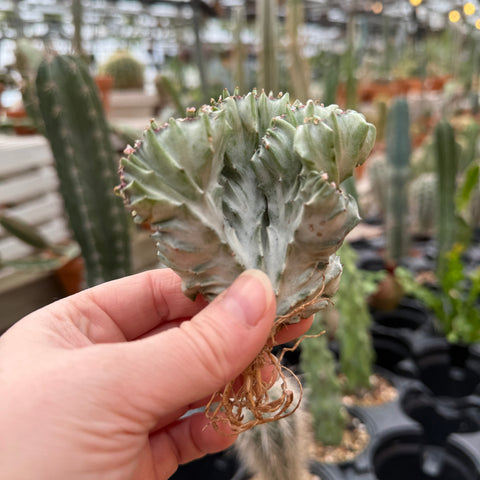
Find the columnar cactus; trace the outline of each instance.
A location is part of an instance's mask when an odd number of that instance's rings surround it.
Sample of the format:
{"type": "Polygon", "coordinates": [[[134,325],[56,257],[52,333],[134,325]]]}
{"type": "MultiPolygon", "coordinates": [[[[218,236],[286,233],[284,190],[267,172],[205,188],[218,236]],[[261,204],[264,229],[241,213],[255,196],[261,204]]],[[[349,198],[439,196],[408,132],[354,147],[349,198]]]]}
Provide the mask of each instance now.
{"type": "Polygon", "coordinates": [[[443,255],[450,251],[453,245],[455,240],[457,219],[455,209],[456,180],[458,171],[459,151],[458,147],[455,141],[455,135],[453,127],[446,121],[441,121],[436,126],[434,132],[434,148],[437,171],[437,194],[438,202],[436,220],[439,255],[437,267],[439,271],[443,269],[443,255]]]}
{"type": "Polygon", "coordinates": [[[119,89],[142,89],[144,85],[144,65],[139,61],[127,50],[118,50],[112,54],[100,68],[100,73],[111,76],[114,80],[114,88],[119,89]]]}
{"type": "Polygon", "coordinates": [[[431,172],[427,172],[421,174],[412,181],[409,186],[409,196],[411,200],[410,216],[412,227],[412,232],[417,235],[422,236],[431,236],[435,228],[435,214],[437,202],[437,176],[431,172]]]}
{"type": "MultiPolygon", "coordinates": [[[[314,439],[324,445],[337,445],[341,444],[347,421],[346,411],[342,405],[342,390],[338,375],[336,361],[332,352],[329,348],[327,334],[318,338],[305,340],[302,345],[301,360],[301,367],[304,374],[304,381],[308,398],[308,409],[312,417],[314,439]]],[[[319,312],[314,318],[314,327],[318,330],[325,327],[324,312],[319,312]]]]}
{"type": "Polygon", "coordinates": [[[256,3],[257,33],[259,37],[259,54],[258,77],[257,84],[263,89],[267,91],[274,91],[278,90],[279,82],[278,43],[278,28],[279,24],[278,19],[278,0],[258,0],[256,3]]]}
{"type": "Polygon", "coordinates": [[[226,93],[220,101],[203,107],[190,118],[170,121],[160,129],[154,122],[145,132],[142,140],[126,150],[127,157],[121,160],[121,183],[119,190],[138,223],[147,222],[153,227],[159,259],[182,276],[184,292],[191,297],[201,294],[208,299],[216,297],[245,269],[256,268],[267,272],[276,293],[278,318],[274,328],[309,316],[328,304],[328,300],[337,290],[342,265],[335,253],[348,233],[359,221],[356,202],[340,190],[339,185],[351,175],[355,166],[364,162],[373,146],[376,129],[357,112],[340,110],[336,105],[325,107],[312,101],[290,104],[288,95],[272,98],[253,92],[243,97],[226,93]]]}
{"type": "Polygon", "coordinates": [[[303,54],[301,41],[299,38],[299,29],[304,22],[304,6],[302,0],[288,0],[286,3],[286,14],[285,25],[287,36],[287,45],[286,50],[288,61],[289,81],[291,93],[297,98],[302,100],[309,98],[310,74],[309,65],[303,54]]]}
{"type": "Polygon", "coordinates": [[[51,146],[60,183],[60,188],[68,218],[76,240],[80,246],[86,265],[87,285],[92,286],[130,273],[130,249],[127,217],[121,201],[113,192],[116,181],[115,151],[110,143],[110,134],[96,86],[83,62],[74,56],[60,55],[43,60],[39,67],[36,82],[36,88],[46,136],[51,146]]]}
{"type": "Polygon", "coordinates": [[[338,298],[335,304],[340,313],[339,329],[337,335],[339,342],[341,371],[345,378],[345,391],[349,393],[357,393],[370,388],[370,378],[373,373],[373,364],[375,356],[370,332],[371,322],[371,317],[366,298],[373,292],[367,290],[369,285],[362,277],[362,273],[357,267],[357,254],[350,245],[344,243],[339,251],[343,268],[342,280],[337,294],[338,298]],[[357,285],[353,292],[352,285],[357,285]]]}
{"type": "Polygon", "coordinates": [[[408,104],[405,98],[399,98],[394,102],[388,115],[387,123],[386,140],[388,171],[387,212],[386,220],[387,252],[388,259],[397,263],[406,255],[408,246],[408,203],[407,186],[410,170],[410,138],[409,129],[410,125],[408,104]]]}

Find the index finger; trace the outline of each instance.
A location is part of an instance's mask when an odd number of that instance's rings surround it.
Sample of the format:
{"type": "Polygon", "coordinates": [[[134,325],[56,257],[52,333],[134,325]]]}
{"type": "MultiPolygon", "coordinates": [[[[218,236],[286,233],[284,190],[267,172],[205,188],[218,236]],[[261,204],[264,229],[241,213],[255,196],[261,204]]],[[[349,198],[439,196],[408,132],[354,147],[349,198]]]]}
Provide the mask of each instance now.
{"type": "MultiPolygon", "coordinates": [[[[186,298],[181,289],[181,278],[170,269],[164,268],[144,272],[102,284],[96,287],[84,291],[70,298],[79,308],[85,298],[99,307],[114,323],[117,328],[121,330],[126,340],[132,340],[146,334],[163,323],[174,320],[180,320],[192,317],[208,304],[200,295],[195,301],[186,298]]],[[[108,328],[108,319],[104,319],[103,329],[108,328]]]]}

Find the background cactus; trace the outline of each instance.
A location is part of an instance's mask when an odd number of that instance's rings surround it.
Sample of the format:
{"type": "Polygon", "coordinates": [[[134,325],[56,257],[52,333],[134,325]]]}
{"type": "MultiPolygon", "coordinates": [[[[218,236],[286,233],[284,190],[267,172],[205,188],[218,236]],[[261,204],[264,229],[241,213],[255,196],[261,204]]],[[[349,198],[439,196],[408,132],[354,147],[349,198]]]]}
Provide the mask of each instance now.
{"type": "Polygon", "coordinates": [[[246,73],[246,69],[247,49],[242,39],[242,34],[247,26],[247,21],[246,10],[243,5],[239,5],[233,8],[232,19],[233,41],[232,47],[233,79],[235,86],[242,92],[247,91],[247,87],[248,81],[246,73]]]}
{"type": "Polygon", "coordinates": [[[144,83],[144,65],[139,61],[127,50],[120,49],[113,53],[99,69],[100,73],[111,76],[114,80],[114,88],[119,89],[143,89],[144,83]]]}
{"type": "Polygon", "coordinates": [[[279,85],[279,80],[278,43],[278,0],[258,0],[256,3],[257,33],[259,37],[258,78],[257,83],[258,87],[268,92],[273,92],[278,91],[279,85]]]}
{"type": "MultiPolygon", "coordinates": [[[[338,375],[336,361],[332,352],[329,348],[327,334],[315,339],[307,339],[302,343],[301,362],[301,368],[304,373],[304,379],[308,401],[308,409],[311,414],[314,439],[324,445],[340,445],[347,422],[347,417],[345,409],[342,405],[342,390],[338,375]]],[[[313,327],[315,331],[321,331],[325,326],[322,311],[315,316],[313,327]]]]}
{"type": "Polygon", "coordinates": [[[398,98],[391,107],[387,121],[386,144],[388,172],[387,210],[386,215],[387,259],[398,264],[407,253],[409,240],[408,227],[408,201],[407,186],[410,170],[410,154],[411,150],[409,128],[410,126],[408,104],[405,98],[398,98]]]}
{"type": "Polygon", "coordinates": [[[340,369],[345,379],[343,388],[346,393],[360,393],[370,388],[370,379],[373,373],[373,366],[375,355],[370,330],[372,321],[367,301],[368,296],[376,290],[376,279],[372,278],[367,280],[366,275],[373,272],[363,272],[357,267],[357,255],[355,251],[348,243],[344,243],[339,251],[343,269],[342,276],[335,303],[335,307],[339,313],[339,325],[337,333],[340,356],[340,369]]]}
{"type": "Polygon", "coordinates": [[[435,227],[435,222],[437,199],[437,176],[432,172],[427,172],[421,174],[410,182],[409,186],[411,230],[413,234],[423,237],[429,237],[433,235],[435,227]]]}
{"type": "Polygon", "coordinates": [[[60,189],[70,224],[85,261],[88,287],[130,273],[130,255],[129,228],[122,201],[112,192],[116,182],[116,154],[111,144],[110,133],[96,86],[84,63],[76,57],[60,54],[43,60],[39,67],[36,82],[36,88],[46,136],[51,146],[60,183],[60,189]]]}
{"type": "Polygon", "coordinates": [[[310,75],[309,65],[303,54],[302,44],[299,38],[299,30],[304,22],[304,6],[302,0],[288,0],[286,4],[286,14],[285,25],[287,36],[286,54],[287,54],[290,85],[289,90],[293,97],[304,101],[309,98],[310,75]]]}
{"type": "Polygon", "coordinates": [[[456,181],[457,177],[459,156],[459,149],[455,141],[455,135],[454,130],[450,123],[446,121],[441,121],[436,126],[434,132],[434,148],[437,171],[437,196],[438,200],[436,220],[437,228],[436,227],[438,246],[438,261],[437,268],[440,274],[444,264],[443,256],[452,249],[455,240],[457,219],[455,208],[456,181]]]}
{"type": "MultiPolygon", "coordinates": [[[[256,480],[309,480],[310,476],[308,468],[309,458],[309,442],[310,434],[308,417],[302,402],[293,414],[280,420],[259,425],[241,434],[235,443],[235,450],[239,458],[256,480]]],[[[280,398],[282,391],[281,381],[277,381],[269,391],[272,399],[280,398]]],[[[288,383],[289,389],[299,395],[297,382],[289,378],[288,383]]]]}
{"type": "Polygon", "coordinates": [[[16,44],[15,54],[16,62],[16,67],[22,78],[22,84],[21,88],[23,104],[28,115],[32,121],[35,128],[41,133],[43,133],[43,121],[38,103],[38,98],[35,91],[35,80],[37,71],[40,64],[44,57],[44,53],[32,45],[31,42],[25,39],[19,39],[16,44]]]}

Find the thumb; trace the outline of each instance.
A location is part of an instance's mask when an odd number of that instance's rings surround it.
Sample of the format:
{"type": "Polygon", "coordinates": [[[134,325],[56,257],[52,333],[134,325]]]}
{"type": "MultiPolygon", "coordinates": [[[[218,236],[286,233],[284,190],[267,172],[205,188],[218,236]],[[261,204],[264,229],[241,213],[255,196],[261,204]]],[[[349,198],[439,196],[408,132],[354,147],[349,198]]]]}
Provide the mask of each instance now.
{"type": "Polygon", "coordinates": [[[238,376],[261,350],[268,338],[276,312],[275,299],[271,284],[267,276],[258,270],[250,270],[241,274],[231,286],[193,318],[178,325],[153,336],[126,344],[127,354],[122,351],[122,365],[128,365],[129,374],[122,383],[128,392],[136,391],[135,399],[146,404],[137,406],[148,411],[175,411],[210,395],[238,376]]]}

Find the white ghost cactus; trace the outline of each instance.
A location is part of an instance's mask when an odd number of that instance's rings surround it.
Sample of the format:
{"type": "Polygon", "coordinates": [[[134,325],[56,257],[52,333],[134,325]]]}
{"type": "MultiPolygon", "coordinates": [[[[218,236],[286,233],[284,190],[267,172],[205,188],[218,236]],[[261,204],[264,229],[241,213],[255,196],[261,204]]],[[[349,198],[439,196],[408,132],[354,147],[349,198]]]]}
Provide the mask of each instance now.
{"type": "Polygon", "coordinates": [[[191,297],[201,294],[211,300],[229,286],[242,271],[253,267],[268,273],[276,294],[278,316],[291,316],[289,322],[308,317],[326,305],[326,300],[336,292],[341,272],[341,265],[335,253],[348,233],[360,221],[355,200],[340,190],[341,183],[352,174],[355,167],[365,161],[375,142],[375,127],[356,111],[343,111],[335,105],[326,107],[313,101],[289,103],[289,95],[273,98],[255,91],[244,96],[227,94],[184,119],[172,119],[160,128],[153,122],[135,146],[126,148],[126,157],[121,160],[121,184],[118,189],[138,223],[148,222],[153,229],[160,261],[182,277],[184,292],[191,297]]]}

